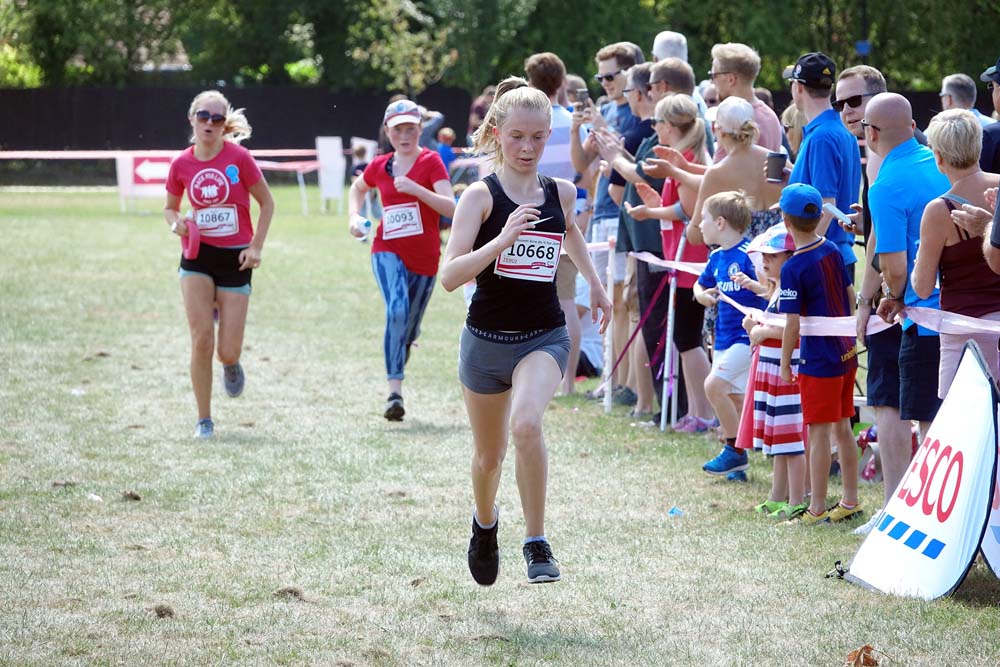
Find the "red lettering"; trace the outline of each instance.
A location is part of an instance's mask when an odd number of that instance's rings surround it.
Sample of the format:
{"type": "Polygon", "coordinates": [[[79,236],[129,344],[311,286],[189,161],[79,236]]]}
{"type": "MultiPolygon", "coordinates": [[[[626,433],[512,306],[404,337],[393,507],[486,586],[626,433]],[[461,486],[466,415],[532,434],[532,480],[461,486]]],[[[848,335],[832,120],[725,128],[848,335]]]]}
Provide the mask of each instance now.
{"type": "MultiPolygon", "coordinates": [[[[927,516],[935,515],[938,521],[943,523],[949,518],[956,504],[961,485],[964,468],[964,458],[962,452],[947,444],[942,450],[941,441],[925,439],[910,467],[896,495],[901,500],[909,507],[913,507],[920,503],[920,511],[927,516]],[[940,468],[944,471],[943,480],[938,474],[940,468]],[[941,479],[940,487],[934,484],[937,479],[941,479]],[[953,482],[949,497],[949,485],[953,482]]],[[[1000,509],[1000,484],[994,490],[993,505],[994,509],[1000,509]]]]}
{"type": "Polygon", "coordinates": [[[945,472],[945,477],[938,495],[937,504],[937,519],[942,523],[947,520],[955,506],[963,475],[964,463],[964,457],[959,450],[951,460],[945,472]],[[944,505],[942,501],[948,482],[951,477],[952,468],[958,465],[958,470],[953,493],[947,511],[944,510],[944,505]]]}
{"type": "MultiPolygon", "coordinates": [[[[921,510],[925,515],[930,516],[934,511],[934,497],[931,489],[939,466],[944,462],[950,460],[952,449],[950,445],[944,448],[936,458],[934,465],[930,472],[925,488],[922,494],[921,510]]],[[[935,441],[935,445],[939,445],[939,441],[935,441]]],[[[942,490],[944,485],[942,481],[942,490]]]]}

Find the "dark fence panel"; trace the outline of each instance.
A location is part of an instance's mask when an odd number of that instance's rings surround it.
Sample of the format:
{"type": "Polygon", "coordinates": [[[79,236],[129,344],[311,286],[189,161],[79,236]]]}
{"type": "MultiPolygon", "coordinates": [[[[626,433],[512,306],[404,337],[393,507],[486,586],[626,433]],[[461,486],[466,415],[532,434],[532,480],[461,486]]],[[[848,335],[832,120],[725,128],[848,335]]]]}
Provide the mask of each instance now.
{"type": "MultiPolygon", "coordinates": [[[[201,88],[88,88],[0,89],[0,150],[137,150],[182,147],[187,143],[190,129],[186,121],[189,103],[201,88]]],[[[313,148],[316,136],[343,136],[346,142],[352,136],[376,139],[388,96],[383,93],[340,93],[321,88],[289,87],[225,88],[223,92],[235,107],[245,107],[254,135],[245,145],[250,148],[313,148]]],[[[432,87],[418,98],[418,103],[445,113],[446,125],[454,129],[459,138],[465,137],[471,98],[464,90],[432,87]]]]}

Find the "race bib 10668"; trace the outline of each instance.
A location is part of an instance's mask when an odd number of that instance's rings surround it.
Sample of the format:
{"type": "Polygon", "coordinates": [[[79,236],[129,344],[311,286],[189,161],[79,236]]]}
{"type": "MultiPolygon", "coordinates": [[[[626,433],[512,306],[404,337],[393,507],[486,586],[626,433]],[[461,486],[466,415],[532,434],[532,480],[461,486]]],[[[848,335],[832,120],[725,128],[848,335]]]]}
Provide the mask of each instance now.
{"type": "Polygon", "coordinates": [[[385,207],[383,216],[382,229],[382,239],[389,240],[408,237],[423,234],[423,229],[419,207],[419,203],[414,202],[385,207]]]}
{"type": "Polygon", "coordinates": [[[238,227],[238,217],[235,205],[225,205],[199,209],[195,212],[196,220],[201,236],[208,237],[223,237],[236,234],[238,227]]]}
{"type": "Polygon", "coordinates": [[[556,275],[564,234],[534,231],[523,231],[512,246],[499,255],[495,263],[494,272],[497,276],[544,282],[552,282],[556,275]]]}

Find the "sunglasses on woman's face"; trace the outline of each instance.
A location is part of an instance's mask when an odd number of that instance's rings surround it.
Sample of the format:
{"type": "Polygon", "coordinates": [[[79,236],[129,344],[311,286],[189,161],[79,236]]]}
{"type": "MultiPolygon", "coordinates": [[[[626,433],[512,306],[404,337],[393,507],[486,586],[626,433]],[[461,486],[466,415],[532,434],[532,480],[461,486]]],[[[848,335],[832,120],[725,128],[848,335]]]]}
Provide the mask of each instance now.
{"type": "Polygon", "coordinates": [[[856,108],[861,105],[863,98],[876,95],[878,93],[864,93],[862,94],[856,95],[840,100],[836,100],[832,101],[832,105],[835,111],[841,113],[844,107],[846,105],[852,108],[856,108]]]}
{"type": "Polygon", "coordinates": [[[206,110],[199,110],[195,112],[195,116],[199,121],[209,123],[209,121],[212,125],[219,126],[224,124],[226,120],[226,116],[218,113],[212,113],[206,110]]]}

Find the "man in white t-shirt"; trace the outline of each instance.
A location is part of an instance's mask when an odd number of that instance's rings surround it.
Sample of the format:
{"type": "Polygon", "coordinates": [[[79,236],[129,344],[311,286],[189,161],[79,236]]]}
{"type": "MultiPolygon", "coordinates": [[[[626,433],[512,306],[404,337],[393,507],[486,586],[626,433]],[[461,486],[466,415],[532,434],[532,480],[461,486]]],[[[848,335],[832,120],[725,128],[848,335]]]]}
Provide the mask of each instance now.
{"type": "MultiPolygon", "coordinates": [[[[711,52],[712,58],[712,68],[709,75],[718,92],[720,102],[730,96],[742,97],[753,106],[754,118],[759,128],[760,133],[757,143],[770,151],[779,151],[782,145],[783,129],[780,121],[774,111],[756,96],[754,90],[754,83],[760,69],[761,62],[758,53],[747,45],[736,43],[727,43],[714,45],[711,52]]],[[[720,146],[714,157],[714,161],[718,162],[725,157],[726,153],[720,146]]]]}

